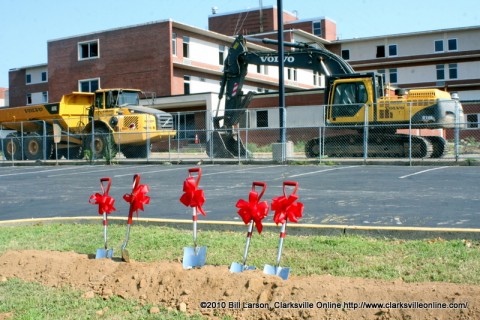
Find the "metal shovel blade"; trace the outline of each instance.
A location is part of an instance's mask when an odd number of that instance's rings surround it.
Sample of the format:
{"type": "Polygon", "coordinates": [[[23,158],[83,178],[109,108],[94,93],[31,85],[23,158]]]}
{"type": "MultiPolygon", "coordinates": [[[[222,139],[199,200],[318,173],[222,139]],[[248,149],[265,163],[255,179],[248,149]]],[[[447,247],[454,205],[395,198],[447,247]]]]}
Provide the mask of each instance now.
{"type": "Polygon", "coordinates": [[[264,268],[264,272],[265,274],[274,275],[281,277],[283,280],[287,280],[289,275],[290,269],[291,268],[284,268],[279,266],[265,265],[264,268]]]}
{"type": "Polygon", "coordinates": [[[108,249],[100,248],[102,249],[97,249],[95,259],[99,259],[106,258],[112,259],[113,257],[113,249],[108,249]]]}
{"type": "Polygon", "coordinates": [[[246,266],[243,264],[237,262],[233,262],[230,267],[230,272],[235,273],[237,273],[249,270],[254,270],[257,268],[254,266],[246,266]]]}
{"type": "Polygon", "coordinates": [[[183,260],[182,264],[184,269],[188,269],[205,266],[206,261],[206,256],[207,248],[205,247],[184,247],[184,251],[183,260]]]}

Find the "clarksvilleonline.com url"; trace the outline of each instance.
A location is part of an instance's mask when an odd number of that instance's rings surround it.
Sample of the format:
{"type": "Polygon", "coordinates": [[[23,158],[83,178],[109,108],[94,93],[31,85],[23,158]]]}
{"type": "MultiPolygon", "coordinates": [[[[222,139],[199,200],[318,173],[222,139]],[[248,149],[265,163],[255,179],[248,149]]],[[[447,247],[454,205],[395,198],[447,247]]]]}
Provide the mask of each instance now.
{"type": "Polygon", "coordinates": [[[274,302],[266,303],[239,301],[202,301],[199,306],[203,309],[315,309],[372,309],[455,309],[468,309],[468,302],[422,302],[418,301],[408,302],[367,302],[363,301],[359,302],[324,302],[320,301],[312,302],[308,301],[296,302],[292,301],[284,302],[274,302]]]}

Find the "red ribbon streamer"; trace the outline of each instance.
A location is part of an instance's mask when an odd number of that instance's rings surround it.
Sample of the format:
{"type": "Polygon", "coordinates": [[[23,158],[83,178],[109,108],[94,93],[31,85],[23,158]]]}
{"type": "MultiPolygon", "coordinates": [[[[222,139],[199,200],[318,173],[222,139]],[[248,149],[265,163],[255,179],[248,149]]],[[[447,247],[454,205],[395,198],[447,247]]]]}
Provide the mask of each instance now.
{"type": "Polygon", "coordinates": [[[133,189],[131,194],[126,194],[122,197],[126,202],[130,203],[129,221],[135,212],[138,218],[138,210],[144,211],[144,205],[150,203],[150,197],[146,195],[149,191],[148,185],[135,185],[133,189]]]}
{"type": "Polygon", "coordinates": [[[197,189],[197,180],[193,177],[188,177],[184,182],[183,186],[183,190],[184,194],[180,197],[180,202],[189,207],[196,208],[204,217],[206,214],[202,207],[205,202],[205,198],[204,193],[202,189],[197,189]]]}
{"type": "Polygon", "coordinates": [[[96,194],[90,196],[89,203],[92,204],[98,204],[98,213],[103,216],[103,213],[109,214],[117,209],[114,206],[115,199],[110,196],[107,194],[94,193],[96,194]]]}
{"type": "Polygon", "coordinates": [[[274,198],[271,205],[272,210],[275,211],[274,217],[274,221],[277,225],[285,223],[287,220],[291,222],[298,222],[298,218],[302,217],[304,207],[303,203],[295,202],[298,198],[297,194],[292,194],[287,197],[285,195],[274,198]]]}
{"type": "Polygon", "coordinates": [[[256,226],[258,233],[261,234],[263,228],[262,221],[268,214],[269,207],[267,201],[263,201],[259,203],[260,198],[258,193],[252,189],[249,194],[249,200],[248,202],[242,199],[238,200],[236,207],[239,208],[238,213],[242,218],[245,224],[247,224],[253,220],[256,226]]]}

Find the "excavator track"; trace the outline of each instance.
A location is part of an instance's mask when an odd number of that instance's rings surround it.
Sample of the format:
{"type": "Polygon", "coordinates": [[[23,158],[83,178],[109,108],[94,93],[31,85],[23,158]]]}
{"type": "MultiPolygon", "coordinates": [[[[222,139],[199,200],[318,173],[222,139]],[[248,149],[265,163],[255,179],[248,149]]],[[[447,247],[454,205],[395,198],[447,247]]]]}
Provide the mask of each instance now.
{"type": "MultiPolygon", "coordinates": [[[[325,137],[322,142],[318,137],[307,142],[305,146],[305,152],[307,157],[312,158],[318,157],[321,155],[331,157],[363,157],[364,153],[364,146],[363,135],[348,134],[348,135],[333,136],[325,137]]],[[[400,158],[409,157],[409,150],[410,140],[409,135],[403,134],[370,133],[368,141],[368,157],[377,157],[400,158]]],[[[446,152],[446,143],[444,139],[440,137],[429,137],[411,136],[411,156],[417,158],[442,157],[446,152]]]]}

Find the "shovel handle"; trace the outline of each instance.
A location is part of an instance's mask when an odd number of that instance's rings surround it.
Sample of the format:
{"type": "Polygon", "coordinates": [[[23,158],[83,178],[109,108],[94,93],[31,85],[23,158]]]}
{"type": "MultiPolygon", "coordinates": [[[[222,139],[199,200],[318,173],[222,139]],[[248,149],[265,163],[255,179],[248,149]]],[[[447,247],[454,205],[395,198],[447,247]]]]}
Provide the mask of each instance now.
{"type": "Polygon", "coordinates": [[[252,191],[255,191],[255,187],[261,187],[262,189],[258,197],[258,200],[260,200],[263,195],[265,191],[267,186],[265,182],[253,182],[252,185],[252,191]]]}
{"type": "Polygon", "coordinates": [[[197,173],[196,182],[196,186],[198,187],[202,174],[201,168],[191,168],[188,170],[190,178],[191,177],[193,177],[192,173],[197,173]]]}
{"type": "Polygon", "coordinates": [[[107,177],[105,177],[100,179],[100,183],[103,195],[108,195],[111,185],[111,178],[107,177]],[[104,183],[105,184],[106,182],[106,187],[105,187],[104,183]]]}
{"type": "Polygon", "coordinates": [[[139,186],[140,182],[140,176],[139,174],[135,174],[133,178],[133,181],[132,192],[139,186]]]}
{"type": "Polygon", "coordinates": [[[287,186],[292,187],[294,187],[294,190],[289,194],[291,195],[295,195],[298,190],[298,182],[292,181],[284,181],[283,184],[283,192],[284,196],[287,196],[286,192],[287,186]]]}

